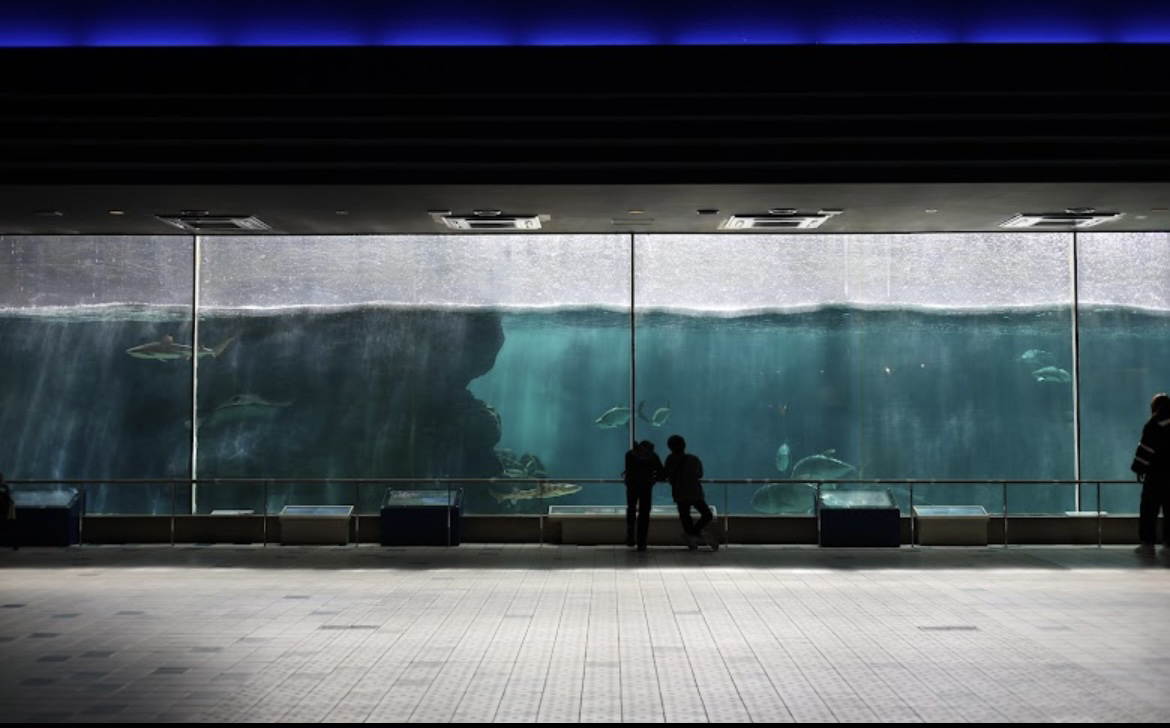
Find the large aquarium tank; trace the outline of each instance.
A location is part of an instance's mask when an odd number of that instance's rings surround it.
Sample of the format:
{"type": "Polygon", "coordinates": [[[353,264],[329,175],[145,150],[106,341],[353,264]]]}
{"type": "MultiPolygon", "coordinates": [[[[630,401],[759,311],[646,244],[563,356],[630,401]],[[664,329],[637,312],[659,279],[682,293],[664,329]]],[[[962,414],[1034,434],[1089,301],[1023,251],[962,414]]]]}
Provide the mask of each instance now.
{"type": "Polygon", "coordinates": [[[58,481],[38,484],[39,489],[74,489],[71,480],[98,481],[87,484],[87,512],[140,514],[169,513],[184,505],[190,477],[190,437],[183,427],[192,405],[192,369],[183,363],[190,360],[193,329],[194,265],[192,238],[183,236],[85,237],[6,237],[0,237],[0,470],[7,478],[58,481]]]}
{"type": "MultiPolygon", "coordinates": [[[[0,237],[0,473],[47,488],[86,484],[88,513],[165,514],[244,509],[274,513],[286,505],[353,504],[363,513],[376,513],[388,488],[462,488],[467,513],[545,513],[550,505],[624,505],[623,456],[634,440],[650,439],[665,457],[667,437],[679,433],[705,464],[708,500],[723,513],[811,514],[816,487],[851,487],[838,481],[912,480],[914,504],[976,505],[1010,513],[1136,512],[1138,493],[1128,468],[1153,393],[1169,389],[1170,333],[1170,237],[1164,234],[996,233],[853,235],[845,234],[304,236],[0,237]]],[[[904,509],[910,507],[910,484],[887,484],[904,509]]],[[[656,502],[670,503],[669,486],[656,488],[656,502]]]]}

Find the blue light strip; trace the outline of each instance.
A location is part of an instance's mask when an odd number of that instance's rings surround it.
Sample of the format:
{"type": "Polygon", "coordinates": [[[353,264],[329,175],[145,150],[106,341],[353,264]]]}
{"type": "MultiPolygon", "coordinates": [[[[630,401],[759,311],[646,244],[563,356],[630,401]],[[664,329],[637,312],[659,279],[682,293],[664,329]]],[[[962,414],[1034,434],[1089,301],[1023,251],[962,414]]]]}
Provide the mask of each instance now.
{"type": "Polygon", "coordinates": [[[372,0],[169,0],[1,0],[0,5],[0,47],[143,46],[497,46],[746,45],[839,45],[981,43],[1170,43],[1170,2],[1151,0],[954,0],[945,3],[929,0],[646,0],[561,0],[539,3],[535,0],[411,0],[376,2],[372,0]]]}

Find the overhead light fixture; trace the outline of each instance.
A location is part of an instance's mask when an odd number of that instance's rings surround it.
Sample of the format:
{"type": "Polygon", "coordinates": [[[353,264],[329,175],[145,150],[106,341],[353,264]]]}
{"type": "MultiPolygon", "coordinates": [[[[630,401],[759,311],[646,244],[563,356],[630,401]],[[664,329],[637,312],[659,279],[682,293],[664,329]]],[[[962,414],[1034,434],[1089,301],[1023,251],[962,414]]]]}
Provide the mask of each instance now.
{"type": "Polygon", "coordinates": [[[454,215],[448,210],[434,210],[428,211],[434,221],[454,230],[469,231],[504,231],[511,230],[528,231],[542,229],[542,222],[550,219],[550,215],[506,214],[500,210],[481,209],[473,211],[471,215],[454,215]]]}
{"type": "Polygon", "coordinates": [[[1119,219],[1124,213],[1108,212],[1099,212],[1092,208],[1068,208],[1062,213],[1020,213],[1000,223],[998,227],[1007,228],[1088,228],[1119,219]]]}
{"type": "Polygon", "coordinates": [[[753,215],[732,215],[718,227],[724,230],[805,230],[818,228],[827,221],[844,211],[836,209],[822,209],[814,213],[802,213],[792,208],[772,208],[767,214],[753,215]]]}
{"type": "Polygon", "coordinates": [[[126,213],[122,210],[112,209],[108,211],[108,215],[115,216],[122,216],[126,213]]]}
{"type": "Polygon", "coordinates": [[[188,232],[211,233],[253,232],[270,231],[271,227],[266,223],[251,215],[211,214],[205,211],[197,211],[187,210],[175,215],[157,215],[158,219],[168,224],[188,232]]]}
{"type": "Polygon", "coordinates": [[[611,218],[611,225],[624,226],[646,226],[654,224],[655,220],[652,218],[611,218]]]}

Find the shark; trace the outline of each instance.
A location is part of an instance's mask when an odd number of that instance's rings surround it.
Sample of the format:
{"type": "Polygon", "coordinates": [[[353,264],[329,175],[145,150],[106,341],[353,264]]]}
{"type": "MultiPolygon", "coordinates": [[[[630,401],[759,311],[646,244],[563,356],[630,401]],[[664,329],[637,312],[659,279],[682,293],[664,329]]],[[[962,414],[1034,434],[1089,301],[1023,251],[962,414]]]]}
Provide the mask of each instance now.
{"type": "Polygon", "coordinates": [[[1041,382],[1070,383],[1072,378],[1070,374],[1066,370],[1052,366],[1047,366],[1031,372],[1036,381],[1041,382]]]}
{"type": "MultiPolygon", "coordinates": [[[[191,359],[193,350],[191,346],[174,342],[173,336],[167,335],[160,340],[143,344],[127,349],[126,353],[135,358],[153,360],[162,362],[181,359],[191,359]]],[[[237,336],[233,335],[213,348],[199,347],[198,357],[208,356],[219,357],[237,336]]]]}
{"type": "MultiPolygon", "coordinates": [[[[215,407],[207,416],[196,419],[196,427],[201,429],[207,427],[247,419],[261,419],[273,417],[282,409],[291,405],[291,401],[271,401],[254,394],[237,394],[215,407]]],[[[184,424],[190,429],[190,420],[184,424]]]]}
{"type": "Polygon", "coordinates": [[[1055,357],[1049,352],[1038,349],[1029,349],[1019,357],[1019,361],[1029,365],[1042,366],[1049,366],[1055,363],[1055,357]]]}
{"type": "Polygon", "coordinates": [[[525,500],[536,500],[566,496],[582,491],[582,486],[576,484],[548,482],[539,484],[532,488],[518,489],[508,492],[502,492],[492,489],[488,489],[492,496],[500,503],[514,503],[525,500]]]}
{"type": "Polygon", "coordinates": [[[669,420],[671,413],[669,400],[664,407],[657,408],[651,415],[647,416],[644,408],[645,402],[644,400],[638,404],[637,413],[640,418],[650,423],[652,426],[659,427],[663,426],[669,420]]]}

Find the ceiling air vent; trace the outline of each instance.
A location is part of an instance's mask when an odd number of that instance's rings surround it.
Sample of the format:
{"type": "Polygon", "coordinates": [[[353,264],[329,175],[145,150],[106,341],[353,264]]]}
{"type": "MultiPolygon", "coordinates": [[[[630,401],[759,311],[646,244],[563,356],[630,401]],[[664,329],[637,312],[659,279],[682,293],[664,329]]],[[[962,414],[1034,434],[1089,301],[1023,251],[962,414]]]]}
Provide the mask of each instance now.
{"type": "Polygon", "coordinates": [[[526,215],[506,214],[498,210],[477,210],[469,215],[454,215],[447,211],[433,211],[429,213],[435,221],[441,223],[454,230],[467,231],[525,231],[538,230],[542,228],[542,222],[549,219],[549,215],[526,215]]]}
{"type": "Polygon", "coordinates": [[[837,215],[841,214],[842,210],[820,210],[815,213],[802,213],[792,209],[771,209],[767,214],[749,215],[732,215],[720,225],[718,229],[729,230],[800,230],[813,229],[818,227],[828,220],[837,215]]]}
{"type": "Polygon", "coordinates": [[[162,221],[173,226],[189,232],[204,233],[223,233],[269,231],[271,227],[254,216],[244,215],[215,215],[200,211],[184,211],[176,215],[162,215],[156,216],[162,221]]]}
{"type": "Polygon", "coordinates": [[[1084,228],[1091,227],[1120,218],[1122,213],[1099,212],[1090,208],[1071,208],[1062,213],[1024,213],[1018,214],[998,225],[1003,228],[1084,228]]]}

